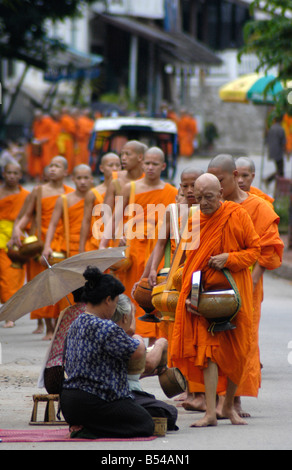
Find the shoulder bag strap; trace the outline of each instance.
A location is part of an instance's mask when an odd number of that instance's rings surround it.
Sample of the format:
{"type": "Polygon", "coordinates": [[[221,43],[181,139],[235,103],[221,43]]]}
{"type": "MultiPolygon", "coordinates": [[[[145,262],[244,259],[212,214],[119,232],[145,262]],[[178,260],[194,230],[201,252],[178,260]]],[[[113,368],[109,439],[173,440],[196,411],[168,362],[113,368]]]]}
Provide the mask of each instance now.
{"type": "Polygon", "coordinates": [[[68,203],[67,199],[66,194],[62,194],[61,197],[62,197],[63,205],[63,213],[64,229],[66,245],[66,253],[67,259],[69,256],[69,243],[70,239],[69,230],[69,220],[68,207],[68,203]]]}
{"type": "Polygon", "coordinates": [[[36,234],[38,239],[40,240],[42,239],[41,232],[41,221],[42,209],[41,205],[42,195],[42,187],[40,184],[37,189],[36,211],[36,234]]]}

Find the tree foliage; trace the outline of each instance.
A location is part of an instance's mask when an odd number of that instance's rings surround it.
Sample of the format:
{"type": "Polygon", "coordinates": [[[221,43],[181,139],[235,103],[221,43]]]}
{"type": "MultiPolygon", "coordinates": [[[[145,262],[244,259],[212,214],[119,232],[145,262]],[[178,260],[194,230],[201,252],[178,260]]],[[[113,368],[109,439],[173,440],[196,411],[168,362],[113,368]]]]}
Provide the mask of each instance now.
{"type": "Polygon", "coordinates": [[[93,3],[94,0],[0,0],[0,56],[23,60],[29,64],[45,69],[48,53],[57,48],[63,47],[59,41],[48,41],[47,20],[51,20],[52,22],[65,20],[67,18],[79,17],[83,5],[93,3]]]}
{"type": "MultiPolygon", "coordinates": [[[[239,60],[244,53],[255,53],[260,61],[256,71],[263,71],[267,74],[272,67],[277,67],[278,75],[275,80],[280,80],[286,82],[292,80],[292,0],[254,0],[251,4],[251,13],[253,17],[256,10],[260,10],[267,15],[267,19],[253,19],[246,23],[244,30],[244,36],[245,44],[239,53],[239,60]]],[[[292,108],[287,99],[287,94],[291,92],[291,89],[286,89],[279,95],[274,114],[282,114],[286,112],[292,113],[292,108]]],[[[274,80],[267,86],[272,88],[274,84],[274,80]]]]}

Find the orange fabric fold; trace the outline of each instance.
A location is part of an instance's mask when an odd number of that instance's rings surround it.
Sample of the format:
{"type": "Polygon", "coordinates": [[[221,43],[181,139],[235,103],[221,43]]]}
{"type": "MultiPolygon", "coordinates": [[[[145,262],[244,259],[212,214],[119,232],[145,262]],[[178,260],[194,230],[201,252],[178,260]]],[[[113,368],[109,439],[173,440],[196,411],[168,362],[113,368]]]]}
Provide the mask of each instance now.
{"type": "MultiPolygon", "coordinates": [[[[131,292],[133,286],[141,277],[148,259],[152,252],[156,243],[160,226],[158,222],[162,222],[163,216],[168,205],[175,202],[175,198],[177,194],[177,189],[168,183],[166,183],[163,189],[155,190],[139,193],[135,195],[135,204],[140,205],[142,209],[142,214],[134,216],[135,220],[133,230],[136,230],[136,238],[129,240],[130,252],[130,257],[132,261],[131,268],[125,273],[118,274],[126,289],[124,293],[132,299],[131,292]],[[162,210],[160,213],[154,211],[154,207],[150,210],[151,205],[160,205],[162,210]]],[[[157,325],[153,323],[146,323],[137,318],[145,313],[133,299],[136,307],[136,333],[144,337],[159,337],[159,331],[157,325]]],[[[132,223],[130,218],[127,223],[132,223]]],[[[163,267],[163,261],[160,266],[163,267]]]]}

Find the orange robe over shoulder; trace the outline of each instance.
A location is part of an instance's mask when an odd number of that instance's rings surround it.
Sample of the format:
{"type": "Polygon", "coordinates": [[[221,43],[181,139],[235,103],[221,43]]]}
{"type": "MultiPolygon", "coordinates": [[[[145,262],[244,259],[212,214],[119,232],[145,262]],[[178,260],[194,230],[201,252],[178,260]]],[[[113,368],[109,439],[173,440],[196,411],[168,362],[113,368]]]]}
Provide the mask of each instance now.
{"type": "Polygon", "coordinates": [[[33,123],[33,127],[32,131],[34,139],[49,139],[44,143],[42,145],[42,150],[39,156],[34,154],[32,144],[29,144],[27,149],[28,157],[28,172],[31,177],[42,176],[44,168],[49,164],[52,158],[58,154],[57,151],[58,149],[56,143],[56,124],[54,120],[49,116],[44,116],[41,120],[37,120],[33,123]]]}
{"type": "MultiPolygon", "coordinates": [[[[141,277],[148,259],[152,252],[157,240],[159,230],[158,215],[154,213],[153,209],[160,204],[162,210],[159,214],[159,220],[162,222],[163,215],[168,205],[175,202],[177,193],[177,189],[168,183],[166,183],[163,189],[155,190],[139,193],[135,195],[135,204],[139,205],[142,209],[141,219],[137,214],[137,237],[129,240],[130,252],[130,257],[132,261],[131,268],[120,278],[126,288],[125,293],[132,299],[131,293],[133,286],[141,277]],[[147,236],[147,225],[149,235],[147,236]]],[[[146,314],[133,299],[136,307],[136,333],[144,337],[159,337],[158,327],[153,323],[142,322],[138,317],[146,314]]]]}
{"type": "Polygon", "coordinates": [[[86,116],[82,116],[77,119],[76,124],[76,150],[74,166],[81,164],[89,164],[89,151],[88,147],[90,136],[94,126],[94,121],[86,116]]]}
{"type": "MultiPolygon", "coordinates": [[[[43,241],[45,242],[46,235],[51,219],[54,208],[59,195],[53,195],[55,196],[43,197],[41,201],[41,236],[43,241]]],[[[35,310],[31,312],[31,319],[50,318],[57,318],[60,312],[61,307],[57,303],[55,306],[51,306],[45,307],[35,310]]],[[[30,260],[29,265],[28,274],[29,280],[33,279],[36,275],[48,268],[43,267],[41,264],[34,260],[30,260]]],[[[60,251],[61,247],[62,237],[62,221],[60,220],[56,230],[54,238],[51,246],[54,251],[60,251]]],[[[64,193],[66,194],[73,191],[71,187],[64,185],[64,193]]]]}
{"type": "Polygon", "coordinates": [[[274,199],[274,198],[265,193],[258,188],[251,186],[250,189],[249,193],[257,196],[260,197],[269,203],[270,203],[271,207],[273,207],[274,199]]]}
{"type": "MultiPolygon", "coordinates": [[[[83,217],[84,211],[84,198],[68,208],[69,236],[69,247],[68,245],[69,256],[73,256],[78,254],[79,250],[80,234],[83,217]]],[[[67,244],[65,234],[64,221],[63,223],[61,245],[61,250],[67,253],[67,244]]]]}
{"type": "MultiPolygon", "coordinates": [[[[261,252],[258,260],[259,265],[268,270],[273,270],[281,266],[282,261],[284,246],[278,231],[279,217],[272,208],[269,207],[264,200],[250,193],[248,198],[240,204],[249,214],[254,225],[255,230],[260,238],[260,242],[261,252]]],[[[263,288],[263,275],[255,287],[253,293],[253,339],[246,367],[240,384],[237,391],[237,396],[248,396],[257,397],[259,389],[261,385],[261,373],[259,343],[259,327],[261,315],[261,305],[264,297],[263,288]]]]}
{"type": "Polygon", "coordinates": [[[11,238],[13,228],[13,224],[20,211],[29,192],[19,185],[19,192],[0,199],[0,300],[3,304],[8,301],[23,285],[25,281],[25,268],[15,268],[11,267],[11,261],[7,254],[6,244],[11,238]]]}
{"type": "Polygon", "coordinates": [[[286,149],[287,153],[291,153],[292,151],[292,116],[290,116],[287,114],[285,114],[282,121],[282,126],[284,129],[286,137],[286,149]]]}
{"type": "Polygon", "coordinates": [[[58,146],[59,154],[63,156],[67,159],[68,165],[68,172],[71,174],[74,166],[75,152],[76,125],[75,119],[69,115],[65,114],[61,116],[59,122],[60,128],[60,132],[58,138],[58,146]]]}
{"type": "Polygon", "coordinates": [[[178,132],[179,148],[179,152],[181,156],[190,157],[194,154],[194,140],[198,132],[197,127],[196,120],[188,116],[183,116],[178,122],[178,132]]]}
{"type": "Polygon", "coordinates": [[[228,377],[233,383],[239,384],[244,370],[246,359],[252,342],[252,281],[249,266],[255,262],[260,253],[259,238],[255,231],[249,216],[245,210],[233,202],[226,202],[210,217],[200,214],[200,244],[198,248],[187,252],[187,257],[184,267],[182,288],[179,298],[177,308],[171,346],[171,355],[174,366],[178,367],[190,382],[204,385],[203,370],[207,367],[209,359],[218,365],[221,386],[224,390],[224,378],[228,377]],[[230,288],[230,287],[223,273],[208,266],[209,257],[221,253],[229,253],[225,267],[229,269],[234,279],[242,299],[242,306],[233,322],[237,328],[233,330],[212,334],[208,332],[209,321],[200,316],[194,315],[186,311],[185,303],[190,294],[192,273],[196,271],[202,271],[202,281],[204,290],[230,288]]]}

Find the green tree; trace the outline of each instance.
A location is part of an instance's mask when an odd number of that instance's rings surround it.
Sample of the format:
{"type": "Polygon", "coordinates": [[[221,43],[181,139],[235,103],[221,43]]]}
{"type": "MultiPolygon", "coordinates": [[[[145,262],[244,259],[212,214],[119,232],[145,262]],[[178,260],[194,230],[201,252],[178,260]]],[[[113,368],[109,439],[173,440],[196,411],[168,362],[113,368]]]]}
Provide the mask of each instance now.
{"type": "Polygon", "coordinates": [[[47,20],[56,21],[61,21],[70,18],[78,17],[81,13],[81,6],[92,3],[95,0],[0,0],[0,57],[22,60],[28,64],[44,70],[47,65],[48,57],[55,51],[63,47],[60,41],[48,39],[47,20]]]}
{"type": "MultiPolygon", "coordinates": [[[[267,14],[267,19],[253,19],[246,23],[244,30],[244,38],[245,44],[239,53],[239,61],[244,53],[255,53],[259,60],[257,71],[261,70],[268,73],[271,68],[277,67],[278,71],[278,75],[275,80],[288,81],[292,80],[292,0],[255,0],[251,3],[250,10],[253,18],[256,10],[260,10],[267,14]]],[[[287,96],[291,91],[291,89],[287,89],[278,95],[278,99],[275,104],[275,109],[271,116],[273,117],[277,114],[292,113],[292,107],[287,100],[287,96]]],[[[267,86],[267,90],[274,85],[274,80],[267,86]]]]}

